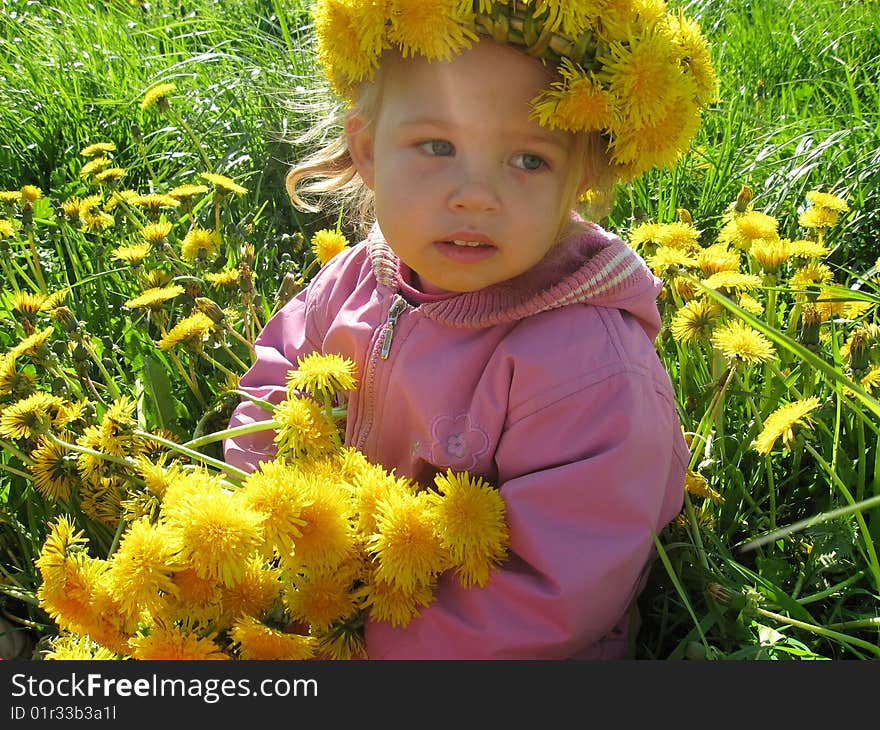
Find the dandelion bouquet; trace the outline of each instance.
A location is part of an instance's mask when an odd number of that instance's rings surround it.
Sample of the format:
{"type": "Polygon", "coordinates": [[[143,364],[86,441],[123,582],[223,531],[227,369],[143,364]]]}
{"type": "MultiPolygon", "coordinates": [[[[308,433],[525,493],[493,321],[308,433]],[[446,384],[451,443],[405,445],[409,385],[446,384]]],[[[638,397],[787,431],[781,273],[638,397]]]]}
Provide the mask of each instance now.
{"type": "MultiPolygon", "coordinates": [[[[289,374],[287,399],[273,408],[275,417],[245,429],[275,428],[278,455],[248,475],[228,465],[197,463],[190,448],[170,448],[155,462],[143,456],[132,460],[144,487],[129,506],[129,517],[107,559],[90,556],[87,541],[66,515],[57,518],[36,562],[43,580],[36,596],[62,631],[49,658],[95,657],[150,659],[304,659],[314,657],[341,659],[364,656],[363,626],[367,618],[404,626],[432,601],[435,581],[443,571],[454,571],[464,586],[483,586],[506,552],[507,538],[503,501],[493,487],[464,473],[439,474],[429,489],[371,463],[357,450],[343,447],[339,427],[344,415],[340,394],[356,386],[352,363],[337,356],[312,355],[302,358],[289,374]]],[[[118,443],[142,438],[121,403],[100,428],[114,432],[118,443]]]]}

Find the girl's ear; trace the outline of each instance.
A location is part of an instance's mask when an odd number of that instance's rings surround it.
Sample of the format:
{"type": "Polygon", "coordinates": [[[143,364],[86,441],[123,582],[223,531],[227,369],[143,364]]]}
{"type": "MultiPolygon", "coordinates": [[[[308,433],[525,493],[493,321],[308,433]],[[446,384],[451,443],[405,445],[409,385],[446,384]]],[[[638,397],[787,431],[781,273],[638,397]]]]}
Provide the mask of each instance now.
{"type": "Polygon", "coordinates": [[[364,183],[371,191],[374,187],[375,172],[374,165],[374,143],[372,131],[370,126],[361,114],[352,113],[346,116],[344,128],[347,145],[353,163],[364,183]]]}

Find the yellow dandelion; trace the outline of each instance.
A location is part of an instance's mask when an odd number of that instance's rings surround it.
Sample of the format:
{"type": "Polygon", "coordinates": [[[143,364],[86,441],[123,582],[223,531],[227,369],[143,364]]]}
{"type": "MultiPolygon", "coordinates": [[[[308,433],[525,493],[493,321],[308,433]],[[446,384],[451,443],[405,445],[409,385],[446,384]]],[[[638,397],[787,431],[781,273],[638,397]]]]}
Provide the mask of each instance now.
{"type": "Polygon", "coordinates": [[[304,493],[304,500],[300,518],[306,522],[300,529],[301,533],[294,542],[294,555],[284,556],[289,568],[294,572],[304,565],[313,570],[334,570],[354,552],[355,538],[352,528],[352,506],[348,494],[338,482],[305,475],[300,483],[304,493]]]}
{"type": "Polygon", "coordinates": [[[140,109],[143,111],[148,109],[154,105],[158,104],[161,110],[168,102],[166,97],[177,89],[176,83],[161,83],[149,89],[144,95],[140,103],[140,109]]]}
{"type": "Polygon", "coordinates": [[[24,203],[32,203],[43,197],[43,192],[39,187],[32,185],[24,185],[21,189],[21,198],[24,203]]]}
{"type": "Polygon", "coordinates": [[[788,242],[782,239],[776,238],[767,240],[763,239],[754,240],[748,252],[760,266],[763,272],[767,274],[772,274],[778,271],[779,267],[790,257],[788,242]]]}
{"type": "Polygon", "coordinates": [[[37,331],[25,338],[11,349],[10,352],[14,357],[27,356],[34,358],[44,358],[48,352],[46,348],[49,337],[54,333],[54,327],[51,326],[37,331]]]}
{"type": "Polygon", "coordinates": [[[120,167],[109,167],[94,174],[93,181],[100,184],[111,182],[117,182],[127,175],[127,170],[120,167]]]}
{"type": "Polygon", "coordinates": [[[122,261],[132,266],[139,266],[152,253],[152,247],[146,243],[118,247],[112,250],[111,255],[112,259],[122,261]]]}
{"type": "Polygon", "coordinates": [[[820,402],[818,397],[813,396],[808,398],[789,403],[778,408],[766,418],[762,429],[752,444],[756,451],[763,455],[769,454],[777,440],[781,437],[786,448],[790,448],[795,439],[795,426],[809,427],[811,422],[808,414],[819,407],[820,402]]]}
{"type": "Polygon", "coordinates": [[[148,243],[155,246],[161,245],[165,243],[169,234],[172,229],[172,223],[165,221],[159,221],[159,222],[147,224],[140,231],[142,238],[148,243]]]}
{"type": "Polygon", "coordinates": [[[341,96],[348,99],[354,86],[371,77],[377,65],[380,55],[387,46],[385,35],[387,3],[354,3],[349,0],[327,0],[316,4],[312,7],[312,16],[317,42],[317,54],[334,89],[341,96]]]}
{"type": "Polygon", "coordinates": [[[111,557],[106,577],[108,588],[118,599],[129,617],[136,619],[143,610],[155,614],[160,608],[164,599],[163,594],[173,594],[176,589],[171,576],[180,567],[176,558],[176,547],[170,539],[167,529],[160,525],[151,524],[147,518],[141,518],[129,524],[120,541],[118,549],[111,557]]]}
{"type": "Polygon", "coordinates": [[[225,286],[229,286],[237,282],[240,274],[240,270],[236,269],[225,269],[218,272],[208,272],[203,275],[206,281],[214,287],[217,288],[225,286]]]}
{"type": "Polygon", "coordinates": [[[187,200],[196,196],[209,192],[209,188],[207,186],[194,184],[183,184],[172,189],[168,193],[170,196],[182,201],[187,200]]]}
{"type": "Polygon", "coordinates": [[[13,310],[25,316],[33,316],[41,311],[46,300],[46,295],[42,294],[36,294],[24,291],[20,291],[13,296],[10,303],[13,310]]]}
{"type": "Polygon", "coordinates": [[[83,148],[80,152],[81,156],[89,158],[97,156],[103,156],[108,153],[116,151],[116,145],[111,142],[101,142],[97,143],[94,143],[83,148]]]}
{"type": "Polygon", "coordinates": [[[193,569],[183,569],[175,572],[172,577],[176,592],[167,596],[167,601],[161,615],[171,621],[189,621],[216,628],[219,624],[222,610],[220,586],[212,579],[200,577],[193,569]]]}
{"type": "Polygon", "coordinates": [[[101,172],[107,168],[112,164],[110,159],[104,156],[100,156],[90,160],[80,168],[79,175],[82,178],[87,178],[101,172]]]}
{"type": "Polygon", "coordinates": [[[746,274],[735,271],[719,271],[703,280],[702,284],[708,288],[718,290],[750,290],[758,288],[763,284],[761,277],[753,274],[746,274]]]}
{"type": "Polygon", "coordinates": [[[214,641],[214,635],[202,636],[196,631],[185,626],[167,625],[156,621],[145,633],[136,635],[129,641],[132,657],[141,660],[224,660],[230,659],[214,641]]]}
{"type": "Polygon", "coordinates": [[[60,207],[62,214],[67,218],[71,220],[75,220],[79,218],[79,213],[82,200],[78,197],[73,197],[61,202],[60,207]]]}
{"type": "Polygon", "coordinates": [[[876,365],[869,370],[860,380],[860,384],[867,392],[872,393],[876,391],[880,385],[880,365],[876,365]]]}
{"type": "Polygon", "coordinates": [[[52,501],[68,501],[72,491],[79,483],[79,474],[76,454],[60,444],[42,437],[37,446],[30,454],[32,463],[28,465],[28,470],[32,473],[34,482],[39,492],[52,501]]]}
{"type": "Polygon", "coordinates": [[[840,213],[844,213],[849,212],[850,208],[844,199],[832,194],[818,191],[807,191],[806,196],[810,203],[817,207],[823,208],[840,213]]]}
{"type": "Polygon", "coordinates": [[[67,632],[63,632],[49,641],[49,648],[42,656],[43,660],[68,661],[117,660],[121,657],[115,652],[100,645],[89,637],[67,632]]]}
{"type": "Polygon", "coordinates": [[[303,508],[304,494],[296,485],[302,474],[294,467],[281,460],[260,462],[257,470],[248,475],[243,482],[240,493],[244,504],[250,509],[263,516],[263,526],[266,545],[270,550],[277,547],[279,553],[289,553],[293,551],[294,541],[303,534],[300,528],[306,523],[300,516],[303,508]]]}
{"type": "Polygon", "coordinates": [[[736,320],[715,329],[712,334],[711,341],[714,347],[725,355],[729,359],[749,364],[772,359],[775,355],[775,350],[771,342],[761,333],[740,321],[736,320]]]}
{"type": "Polygon", "coordinates": [[[665,224],[660,224],[656,234],[656,239],[659,246],[677,249],[690,253],[698,253],[701,249],[699,242],[700,231],[693,224],[679,221],[665,224]]]}
{"type": "Polygon", "coordinates": [[[317,643],[317,653],[319,657],[334,660],[366,659],[366,647],[362,631],[363,619],[359,614],[349,621],[338,622],[324,632],[315,632],[314,637],[317,643]]]}
{"type": "Polygon", "coordinates": [[[284,632],[267,626],[252,616],[243,616],[235,622],[230,633],[234,645],[242,660],[271,660],[294,661],[314,658],[316,645],[314,637],[284,632]]]}
{"type": "Polygon", "coordinates": [[[17,230],[17,224],[7,219],[0,219],[0,240],[13,237],[17,230]]]}
{"type": "Polygon", "coordinates": [[[693,255],[682,249],[665,246],[659,246],[653,254],[647,257],[646,261],[654,273],[661,277],[683,269],[696,268],[697,264],[697,260],[693,255]]]}
{"type": "Polygon", "coordinates": [[[755,240],[763,240],[770,241],[778,239],[778,220],[774,217],[758,211],[751,210],[740,215],[735,216],[724,225],[719,233],[718,242],[734,246],[738,248],[747,250],[755,240]]]}
{"type": "Polygon", "coordinates": [[[97,212],[95,213],[81,214],[80,219],[81,229],[87,232],[99,233],[109,229],[115,225],[115,218],[111,215],[105,212],[97,212]]]}
{"type": "Polygon", "coordinates": [[[69,555],[58,565],[51,570],[41,570],[42,582],[37,591],[37,598],[40,606],[56,623],[60,629],[77,633],[92,634],[93,628],[109,617],[95,615],[92,603],[93,596],[97,591],[101,578],[107,567],[105,562],[90,557],[83,552],[76,552],[69,555]]]}
{"type": "Polygon", "coordinates": [[[687,151],[693,138],[700,126],[701,120],[699,112],[686,96],[681,95],[674,98],[666,108],[664,114],[640,126],[634,125],[617,130],[609,145],[612,161],[623,179],[633,179],[654,167],[662,168],[674,165],[687,151]]]}
{"type": "Polygon", "coordinates": [[[339,253],[349,247],[349,243],[345,236],[331,229],[323,229],[318,231],[312,236],[311,243],[311,247],[320,265],[323,266],[339,253]]]}
{"type": "Polygon", "coordinates": [[[145,290],[140,295],[125,302],[123,306],[129,309],[161,309],[167,302],[184,293],[185,289],[179,285],[173,285],[165,287],[156,287],[145,290]]]}
{"type": "Polygon", "coordinates": [[[292,390],[288,397],[276,406],[273,415],[278,430],[273,440],[277,445],[279,455],[303,456],[323,454],[334,450],[337,444],[333,437],[338,438],[336,428],[325,416],[317,402],[307,397],[298,397],[292,390]]]}
{"type": "Polygon", "coordinates": [[[241,559],[262,547],[263,537],[262,526],[263,516],[247,507],[236,493],[228,493],[215,487],[209,491],[187,492],[169,508],[166,497],[164,508],[165,519],[180,552],[181,563],[194,569],[200,576],[214,579],[228,586],[239,582],[244,575],[248,565],[241,559]]]}
{"type": "Polygon", "coordinates": [[[809,229],[816,229],[823,230],[835,226],[839,221],[841,214],[836,210],[822,207],[810,206],[799,215],[798,222],[801,227],[809,229]]]}
{"type": "Polygon", "coordinates": [[[463,49],[469,47],[477,38],[473,29],[464,24],[467,19],[459,0],[390,0],[391,8],[389,12],[391,23],[388,33],[389,40],[399,47],[404,57],[420,55],[430,60],[441,59],[448,60],[463,49]]]}
{"type": "Polygon", "coordinates": [[[206,261],[212,258],[218,253],[221,243],[221,237],[218,231],[194,227],[187,232],[181,244],[181,258],[192,263],[198,261],[206,261]]]}
{"type": "Polygon", "coordinates": [[[110,195],[108,201],[104,207],[107,212],[114,210],[118,205],[129,206],[135,206],[137,199],[142,196],[137,190],[113,191],[110,195]]]}
{"type": "Polygon", "coordinates": [[[80,505],[82,510],[92,519],[105,525],[115,528],[118,524],[124,510],[123,503],[129,495],[127,481],[117,476],[112,475],[108,477],[95,476],[84,480],[80,490],[80,505]]]}
{"type": "Polygon", "coordinates": [[[412,619],[420,617],[420,608],[430,605],[435,597],[432,584],[417,583],[410,589],[406,590],[401,588],[395,583],[389,583],[378,579],[374,579],[369,582],[364,605],[369,611],[370,618],[377,621],[386,621],[395,626],[406,627],[412,619]]]}
{"type": "Polygon", "coordinates": [[[532,101],[532,115],[542,126],[574,132],[599,131],[609,128],[613,123],[615,109],[613,97],[593,74],[574,64],[565,57],[558,69],[559,79],[532,101]]]}
{"type": "Polygon", "coordinates": [[[331,353],[323,354],[315,352],[298,358],[296,369],[288,371],[286,380],[288,388],[310,394],[319,397],[326,395],[333,395],[340,392],[354,390],[357,382],[355,374],[356,368],[353,361],[340,355],[331,353]]]}
{"type": "Polygon", "coordinates": [[[701,341],[709,341],[712,330],[722,312],[719,304],[703,299],[695,299],[686,303],[675,313],[670,324],[670,329],[674,339],[679,342],[689,344],[701,341]]]}
{"type": "Polygon", "coordinates": [[[35,387],[35,377],[28,372],[20,371],[17,366],[17,359],[12,352],[5,354],[0,354],[0,395],[8,396],[13,400],[21,400],[33,394],[35,387]]]}
{"type": "Polygon", "coordinates": [[[36,438],[52,428],[59,412],[63,408],[64,402],[60,397],[42,392],[38,392],[5,407],[0,414],[0,435],[13,439],[36,438]]]}
{"type": "Polygon", "coordinates": [[[646,250],[653,251],[659,244],[663,224],[652,222],[644,222],[634,227],[630,232],[628,239],[631,246],[637,250],[646,250]]]}
{"type": "Polygon", "coordinates": [[[706,41],[698,23],[680,12],[676,14],[669,13],[667,20],[677,48],[677,55],[686,70],[687,74],[692,78],[697,94],[697,98],[700,103],[708,103],[715,99],[717,95],[718,82],[706,41]]]}
{"type": "Polygon", "coordinates": [[[738,305],[744,310],[753,314],[759,315],[764,312],[764,306],[752,296],[747,293],[739,293],[737,299],[738,305]]]}
{"type": "Polygon", "coordinates": [[[825,264],[818,262],[814,262],[798,268],[792,275],[789,281],[790,286],[794,289],[805,289],[812,286],[819,286],[833,283],[834,277],[832,270],[825,264]]]}
{"type": "Polygon", "coordinates": [[[685,488],[687,492],[696,496],[710,499],[717,504],[723,502],[722,496],[708,484],[708,480],[701,474],[692,470],[688,470],[685,477],[685,488]]]}
{"type": "Polygon", "coordinates": [[[293,619],[305,622],[316,632],[323,632],[328,630],[334,622],[343,620],[354,614],[357,609],[356,598],[352,591],[353,577],[351,570],[328,570],[306,570],[292,578],[290,589],[285,593],[285,602],[293,619]]]}
{"type": "Polygon", "coordinates": [[[162,208],[176,208],[180,206],[180,201],[170,195],[157,193],[139,195],[130,201],[133,204],[151,210],[158,210],[162,208]]]}
{"type": "Polygon", "coordinates": [[[348,479],[357,520],[356,528],[362,537],[368,537],[377,530],[376,521],[377,504],[379,500],[387,498],[392,491],[403,491],[415,494],[416,486],[409,480],[388,472],[379,465],[366,463],[360,467],[348,479]]]}
{"type": "Polygon", "coordinates": [[[282,571],[277,568],[266,566],[259,556],[254,555],[243,561],[246,565],[240,580],[231,585],[220,586],[220,600],[223,610],[219,620],[220,625],[227,626],[232,624],[239,616],[246,615],[257,617],[264,617],[271,613],[280,597],[282,586],[281,579],[282,571]]]}
{"type": "Polygon", "coordinates": [[[474,478],[466,473],[454,473],[450,469],[445,475],[439,474],[434,478],[437,491],[426,494],[435,523],[435,530],[439,537],[443,548],[449,555],[462,585],[466,587],[472,585],[484,586],[488,580],[492,569],[501,563],[506,555],[509,538],[505,517],[505,504],[498,491],[480,478],[474,478]]]}
{"type": "Polygon", "coordinates": [[[425,494],[413,494],[397,491],[393,491],[377,502],[376,531],[367,542],[368,551],[376,560],[375,577],[409,592],[417,585],[430,583],[441,572],[449,566],[448,558],[434,529],[431,505],[425,494]]]}
{"type": "Polygon", "coordinates": [[[789,253],[792,258],[817,259],[823,258],[830,253],[829,249],[823,244],[815,241],[805,240],[795,240],[788,243],[789,253]]]}
{"type": "Polygon", "coordinates": [[[204,179],[212,184],[219,190],[239,194],[245,194],[249,191],[230,178],[219,174],[203,172],[199,175],[204,179]]]}
{"type": "Polygon", "coordinates": [[[17,203],[21,201],[21,194],[20,190],[0,190],[0,204],[5,204],[9,205],[17,203]]]}
{"type": "MultiPolygon", "coordinates": [[[[642,126],[653,123],[665,116],[686,80],[675,57],[675,48],[668,38],[659,33],[648,33],[641,38],[624,44],[616,41],[609,44],[609,54],[602,59],[602,70],[598,77],[607,84],[611,95],[617,99],[623,113],[633,125],[642,126]]],[[[687,95],[693,97],[692,89],[687,95]]]]}
{"type": "Polygon", "coordinates": [[[706,278],[716,273],[723,271],[739,271],[741,263],[740,254],[738,250],[732,250],[725,244],[719,244],[717,243],[700,250],[697,254],[697,266],[706,278]]]}

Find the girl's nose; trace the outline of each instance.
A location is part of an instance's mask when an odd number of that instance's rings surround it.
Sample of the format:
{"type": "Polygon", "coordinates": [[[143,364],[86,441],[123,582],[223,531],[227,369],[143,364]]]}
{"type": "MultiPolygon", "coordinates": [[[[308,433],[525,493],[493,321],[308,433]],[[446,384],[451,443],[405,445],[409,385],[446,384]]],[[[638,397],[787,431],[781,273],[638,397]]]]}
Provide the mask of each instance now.
{"type": "Polygon", "coordinates": [[[449,206],[454,210],[464,212],[493,212],[500,209],[501,203],[495,171],[487,169],[475,169],[471,166],[461,170],[459,178],[455,182],[449,197],[449,206]]]}

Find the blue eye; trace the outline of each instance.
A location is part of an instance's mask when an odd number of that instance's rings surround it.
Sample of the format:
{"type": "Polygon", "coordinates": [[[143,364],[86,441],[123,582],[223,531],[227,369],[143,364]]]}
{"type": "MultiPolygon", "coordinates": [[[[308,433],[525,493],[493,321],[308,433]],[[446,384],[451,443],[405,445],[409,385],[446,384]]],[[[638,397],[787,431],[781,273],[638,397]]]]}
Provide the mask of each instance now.
{"type": "Polygon", "coordinates": [[[455,151],[454,147],[450,142],[443,140],[429,140],[418,145],[422,150],[433,156],[449,156],[453,155],[455,151]]]}
{"type": "Polygon", "coordinates": [[[525,153],[515,155],[512,159],[511,164],[515,167],[528,171],[536,171],[546,166],[546,162],[541,158],[536,155],[525,153]]]}

